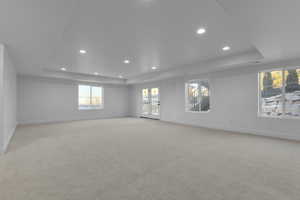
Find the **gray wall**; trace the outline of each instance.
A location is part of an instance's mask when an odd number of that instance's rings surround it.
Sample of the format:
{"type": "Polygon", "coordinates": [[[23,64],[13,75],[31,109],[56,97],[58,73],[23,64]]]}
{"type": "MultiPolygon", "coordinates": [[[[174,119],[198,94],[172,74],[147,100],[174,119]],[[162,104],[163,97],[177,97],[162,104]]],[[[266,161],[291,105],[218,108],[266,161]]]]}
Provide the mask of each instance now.
{"type": "Polygon", "coordinates": [[[17,91],[16,87],[16,71],[14,66],[11,60],[5,47],[1,44],[0,51],[0,69],[1,67],[0,74],[0,112],[1,110],[0,125],[1,128],[0,133],[0,148],[1,146],[0,153],[5,152],[10,141],[15,131],[16,125],[16,98],[17,100],[16,91],[17,91]]]}
{"type": "Polygon", "coordinates": [[[257,72],[263,68],[252,67],[240,69],[234,69],[206,74],[181,77],[149,83],[134,85],[130,87],[131,116],[139,116],[141,112],[141,89],[147,87],[159,87],[161,94],[161,120],[166,121],[198,126],[242,132],[263,135],[300,140],[299,119],[262,118],[257,116],[258,106],[258,77],[257,72]],[[211,110],[207,113],[193,113],[185,112],[185,81],[198,78],[209,79],[211,90],[211,110]]]}
{"type": "Polygon", "coordinates": [[[4,121],[3,123],[4,117],[4,108],[3,104],[4,100],[4,80],[3,82],[4,76],[4,46],[0,44],[0,154],[4,152],[4,121]]]}
{"type": "MultiPolygon", "coordinates": [[[[104,87],[104,109],[100,110],[78,110],[78,86],[79,82],[59,79],[35,77],[31,76],[19,75],[18,78],[18,121],[20,124],[52,122],[76,120],[121,117],[128,116],[128,87],[124,85],[99,85],[104,87]]],[[[86,85],[90,83],[82,83],[86,85]]],[[[91,85],[97,85],[96,83],[91,85]]]]}
{"type": "Polygon", "coordinates": [[[128,86],[120,85],[102,85],[104,88],[104,109],[97,111],[79,111],[77,108],[77,88],[78,82],[57,79],[26,76],[18,76],[18,122],[22,124],[76,120],[87,119],[110,118],[114,117],[137,116],[141,113],[141,89],[147,87],[159,87],[161,92],[161,120],[191,125],[235,131],[270,136],[300,140],[299,119],[262,118],[257,116],[258,104],[258,87],[257,72],[265,68],[249,66],[242,69],[233,69],[205,74],[185,76],[153,82],[128,86]],[[211,88],[211,111],[207,113],[191,113],[185,112],[185,81],[198,78],[209,79],[211,88]]]}

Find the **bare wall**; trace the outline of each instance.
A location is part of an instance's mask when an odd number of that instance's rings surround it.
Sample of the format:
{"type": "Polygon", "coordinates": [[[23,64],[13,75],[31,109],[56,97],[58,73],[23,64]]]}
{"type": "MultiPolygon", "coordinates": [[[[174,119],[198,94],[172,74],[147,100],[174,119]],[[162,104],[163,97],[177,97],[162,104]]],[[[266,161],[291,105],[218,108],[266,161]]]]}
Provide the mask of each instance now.
{"type": "Polygon", "coordinates": [[[266,118],[258,117],[258,71],[263,69],[257,67],[249,66],[242,69],[232,69],[224,71],[210,73],[197,75],[191,75],[149,83],[133,85],[130,88],[131,116],[139,116],[141,112],[141,89],[148,87],[160,87],[161,97],[161,120],[166,121],[198,126],[242,132],[263,135],[300,140],[300,132],[299,125],[300,119],[288,119],[266,118]],[[207,113],[193,113],[185,112],[185,81],[198,78],[209,79],[211,90],[211,110],[207,113]]]}
{"type": "Polygon", "coordinates": [[[5,152],[13,135],[14,134],[17,122],[16,121],[16,106],[17,108],[16,101],[17,97],[16,71],[12,61],[8,53],[7,49],[4,45],[0,45],[0,83],[0,111],[1,115],[0,120],[0,128],[1,126],[0,135],[0,153],[5,152]]]}
{"type": "Polygon", "coordinates": [[[3,104],[4,100],[4,85],[3,87],[4,80],[3,82],[4,74],[4,47],[1,43],[0,46],[0,153],[1,155],[4,151],[4,113],[4,108],[3,104]]]}
{"type": "MultiPolygon", "coordinates": [[[[20,124],[54,122],[75,120],[94,119],[104,118],[123,117],[128,116],[128,87],[124,85],[111,85],[91,84],[102,86],[104,89],[104,109],[98,110],[78,110],[78,86],[79,82],[67,80],[19,75],[18,78],[18,121],[20,124]]],[[[90,84],[88,83],[80,83],[83,84],[90,84]]]]}

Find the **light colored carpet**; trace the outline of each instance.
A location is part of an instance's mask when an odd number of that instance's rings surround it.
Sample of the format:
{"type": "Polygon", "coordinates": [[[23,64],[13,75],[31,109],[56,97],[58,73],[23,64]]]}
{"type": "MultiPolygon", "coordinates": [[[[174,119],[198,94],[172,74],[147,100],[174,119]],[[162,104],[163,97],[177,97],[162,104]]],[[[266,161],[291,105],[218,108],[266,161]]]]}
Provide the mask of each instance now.
{"type": "Polygon", "coordinates": [[[18,127],[8,153],[0,158],[0,200],[6,200],[300,200],[300,143],[274,139],[178,125],[143,119],[125,118],[123,119],[111,119],[18,127]]]}

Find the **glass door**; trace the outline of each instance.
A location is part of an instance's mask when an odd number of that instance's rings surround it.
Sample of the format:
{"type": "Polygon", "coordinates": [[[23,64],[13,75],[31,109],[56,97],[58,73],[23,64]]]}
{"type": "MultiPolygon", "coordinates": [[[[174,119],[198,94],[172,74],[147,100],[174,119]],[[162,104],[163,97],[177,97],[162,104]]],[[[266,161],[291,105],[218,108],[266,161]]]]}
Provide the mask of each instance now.
{"type": "Polygon", "coordinates": [[[142,116],[145,117],[154,118],[158,119],[160,115],[160,101],[159,88],[154,88],[148,89],[150,88],[146,88],[142,90],[142,116]]]}
{"type": "Polygon", "coordinates": [[[151,91],[151,114],[154,116],[159,116],[160,112],[160,105],[159,92],[159,88],[152,88],[151,91]]]}
{"type": "Polygon", "coordinates": [[[149,89],[147,88],[145,89],[143,89],[142,92],[142,115],[149,115],[151,113],[150,110],[151,112],[150,107],[150,96],[149,89]]]}

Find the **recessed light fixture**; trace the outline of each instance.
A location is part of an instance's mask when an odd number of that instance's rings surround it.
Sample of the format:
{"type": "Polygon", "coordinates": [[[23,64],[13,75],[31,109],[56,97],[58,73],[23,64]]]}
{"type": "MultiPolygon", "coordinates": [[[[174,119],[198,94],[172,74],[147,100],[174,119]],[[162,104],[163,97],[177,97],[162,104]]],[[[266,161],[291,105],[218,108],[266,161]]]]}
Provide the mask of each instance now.
{"type": "Polygon", "coordinates": [[[86,54],[87,52],[87,51],[82,49],[78,51],[80,52],[78,53],[82,54],[86,54]]]}
{"type": "Polygon", "coordinates": [[[158,67],[154,66],[153,65],[152,70],[156,70],[157,68],[158,67]]]}
{"type": "Polygon", "coordinates": [[[129,64],[130,62],[131,61],[127,59],[125,60],[124,61],[125,64],[129,64]]]}
{"type": "Polygon", "coordinates": [[[68,70],[64,67],[61,67],[60,69],[61,71],[65,71],[68,70]]]}
{"type": "Polygon", "coordinates": [[[229,46],[225,46],[221,49],[224,51],[227,51],[231,49],[231,47],[229,46]]]}
{"type": "Polygon", "coordinates": [[[204,28],[200,28],[197,30],[197,34],[201,35],[205,33],[206,33],[206,29],[204,28]]]}
{"type": "Polygon", "coordinates": [[[99,73],[98,72],[94,72],[94,75],[99,75],[99,73]]]}
{"type": "Polygon", "coordinates": [[[117,76],[120,78],[123,78],[123,76],[121,75],[117,76]]]}

